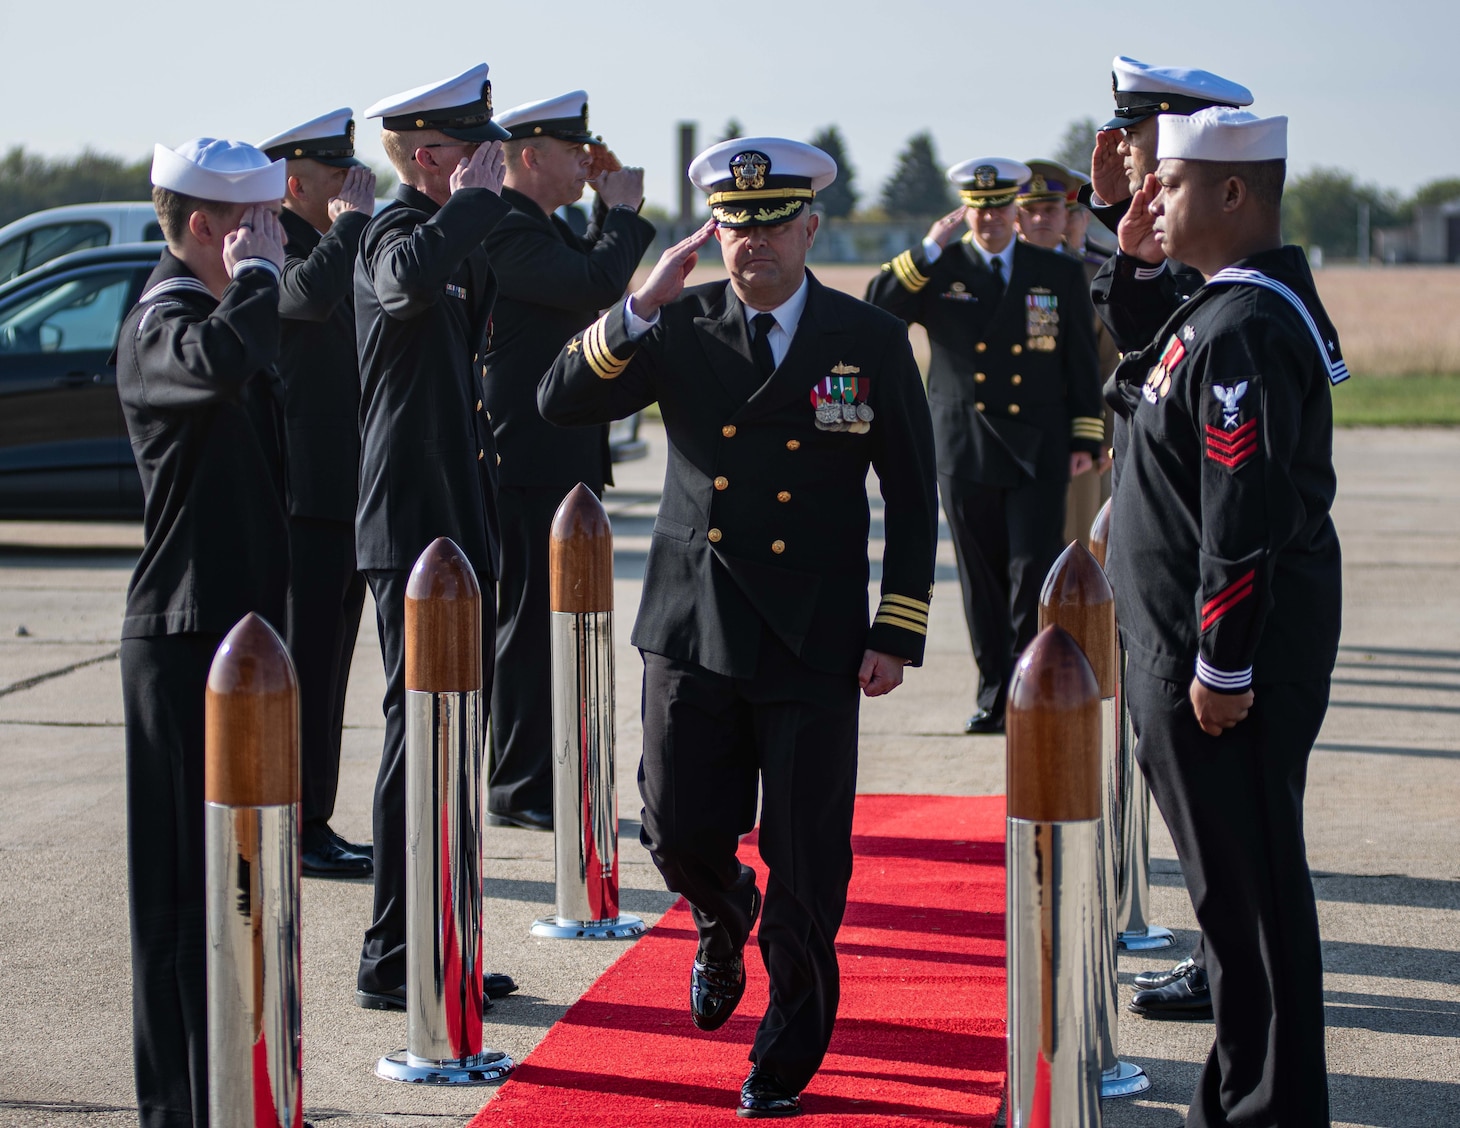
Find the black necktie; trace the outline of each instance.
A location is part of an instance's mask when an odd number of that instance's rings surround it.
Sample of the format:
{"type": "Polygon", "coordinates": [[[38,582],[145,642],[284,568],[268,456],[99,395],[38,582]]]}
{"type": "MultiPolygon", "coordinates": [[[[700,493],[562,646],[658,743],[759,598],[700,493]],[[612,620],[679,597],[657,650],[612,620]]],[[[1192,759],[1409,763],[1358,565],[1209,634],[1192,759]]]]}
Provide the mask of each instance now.
{"type": "Polygon", "coordinates": [[[1003,261],[1002,257],[996,256],[990,259],[990,268],[993,275],[997,293],[1002,296],[1005,286],[1005,281],[1003,273],[1003,261]]]}
{"type": "Polygon", "coordinates": [[[769,333],[776,324],[774,316],[766,311],[754,316],[751,321],[752,333],[752,356],[763,377],[769,378],[775,370],[775,362],[769,339],[769,333]]]}

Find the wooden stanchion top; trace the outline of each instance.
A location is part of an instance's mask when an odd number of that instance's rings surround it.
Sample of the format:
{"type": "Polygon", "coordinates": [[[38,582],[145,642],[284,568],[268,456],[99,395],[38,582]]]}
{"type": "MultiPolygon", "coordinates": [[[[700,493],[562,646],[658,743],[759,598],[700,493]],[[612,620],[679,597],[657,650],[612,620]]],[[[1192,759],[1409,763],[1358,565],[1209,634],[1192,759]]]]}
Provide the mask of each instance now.
{"type": "Polygon", "coordinates": [[[1096,675],[1101,698],[1115,697],[1118,672],[1118,648],[1113,591],[1098,561],[1077,541],[1073,541],[1054,563],[1040,593],[1039,628],[1056,624],[1068,631],[1084,651],[1096,675]]]}
{"type": "Polygon", "coordinates": [[[612,612],[613,608],[613,542],[611,525],[607,514],[597,497],[581,482],[567,496],[558,508],[551,527],[549,552],[550,606],[553,612],[576,613],[612,612]]]}
{"type": "Polygon", "coordinates": [[[1107,499],[1097,514],[1089,533],[1090,551],[1103,569],[1106,563],[1111,524],[1112,501],[1107,499]]]}
{"type": "Polygon", "coordinates": [[[235,807],[280,806],[299,802],[301,793],[297,676],[283,640],[265,620],[252,612],[237,623],[220,644],[210,668],[205,694],[205,799],[209,802],[235,807]]]}
{"type": "Polygon", "coordinates": [[[1040,822],[1095,820],[1101,816],[1101,725],[1098,684],[1088,661],[1073,637],[1059,625],[1043,628],[1017,662],[1007,706],[1007,812],[1010,817],[1040,822]]]}
{"type": "Polygon", "coordinates": [[[482,592],[472,566],[460,548],[450,538],[438,537],[424,550],[410,573],[405,594],[405,689],[439,693],[483,690],[482,647],[482,592]]]}

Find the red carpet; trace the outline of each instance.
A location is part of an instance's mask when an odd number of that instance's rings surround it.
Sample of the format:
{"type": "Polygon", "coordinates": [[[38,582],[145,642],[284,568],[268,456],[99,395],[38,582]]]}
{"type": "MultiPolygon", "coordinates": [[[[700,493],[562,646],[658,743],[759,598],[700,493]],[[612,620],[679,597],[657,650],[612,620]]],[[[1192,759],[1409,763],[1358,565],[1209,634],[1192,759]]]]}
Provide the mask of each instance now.
{"type": "MultiPolygon", "coordinates": [[[[1005,1069],[1004,870],[1004,799],[1000,797],[858,796],[854,830],[856,861],[847,914],[838,938],[843,996],[830,1053],[802,1099],[804,1111],[837,1128],[912,1128],[925,1125],[991,1125],[999,1105],[1005,1069]]],[[[696,931],[682,900],[623,955],[547,1035],[471,1123],[470,1128],[660,1128],[732,1123],[752,1037],[766,1000],[766,976],[753,937],[746,949],[747,992],[733,1019],[711,1035],[694,1030],[688,1012],[688,978],[696,931]]],[[[752,839],[745,840],[741,858],[764,872],[752,839]]]]}

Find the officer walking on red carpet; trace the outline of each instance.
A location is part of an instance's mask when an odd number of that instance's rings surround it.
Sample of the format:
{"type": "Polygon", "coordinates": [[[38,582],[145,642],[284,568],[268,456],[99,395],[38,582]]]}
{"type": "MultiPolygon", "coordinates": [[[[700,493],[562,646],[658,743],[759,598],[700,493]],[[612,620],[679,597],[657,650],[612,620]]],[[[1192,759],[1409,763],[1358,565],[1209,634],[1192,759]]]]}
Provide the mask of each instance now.
{"type": "Polygon", "coordinates": [[[1260,119],[1243,110],[1215,107],[1161,121],[1157,171],[1134,197],[1121,234],[1148,262],[1168,253],[1201,273],[1206,285],[1173,312],[1147,347],[1124,358],[1109,387],[1113,405],[1126,421],[1108,561],[1129,662],[1126,683],[1138,759],[1172,835],[1202,933],[1216,1030],[1186,1121],[1188,1128],[1328,1126],[1321,952],[1315,899],[1305,855],[1302,813],[1307,761],[1325,715],[1341,620],[1339,542],[1329,513],[1335,492],[1330,385],[1347,377],[1333,326],[1321,305],[1302,248],[1281,244],[1280,209],[1286,162],[1286,118],[1260,119]]]}
{"type": "Polygon", "coordinates": [[[936,543],[936,499],[929,411],[902,322],[819,283],[803,264],[819,225],[810,203],[837,175],[833,159],[811,146],[774,138],[746,138],[714,145],[693,160],[689,177],[708,194],[713,220],[664,254],[641,288],[568,342],[539,388],[541,413],[553,423],[599,424],[659,402],[670,445],[664,495],[655,524],[633,641],[643,655],[642,839],[669,886],[691,902],[700,940],[690,977],[690,1011],[697,1027],[712,1031],[729,1019],[745,989],[744,946],[757,921],[771,1000],[756,1034],[738,1113],[748,1117],[794,1116],[829,1044],[840,995],[836,943],[851,873],[859,698],[889,693],[923,656],[936,543]],[[877,471],[885,507],[880,606],[868,624],[868,466],[877,471]],[[684,289],[701,247],[718,236],[730,280],[684,289]],[[760,851],[769,871],[763,901],[752,870],[736,860],[739,837],[754,827],[760,785],[760,851]]]}

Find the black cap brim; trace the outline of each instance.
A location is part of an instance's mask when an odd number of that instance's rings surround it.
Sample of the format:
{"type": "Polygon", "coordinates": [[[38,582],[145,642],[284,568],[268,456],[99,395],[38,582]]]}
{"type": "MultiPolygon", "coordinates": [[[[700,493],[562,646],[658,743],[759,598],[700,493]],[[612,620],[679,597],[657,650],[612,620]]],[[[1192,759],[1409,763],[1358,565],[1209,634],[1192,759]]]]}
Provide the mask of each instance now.
{"type": "Polygon", "coordinates": [[[302,159],[310,159],[327,166],[337,168],[369,167],[366,163],[353,156],[347,157],[317,157],[298,158],[302,159]]]}
{"type": "Polygon", "coordinates": [[[1116,117],[1098,128],[1099,132],[1114,130],[1123,130],[1157,115],[1151,114],[1134,117],[1116,117]]]}
{"type": "Polygon", "coordinates": [[[474,142],[506,141],[510,136],[509,132],[494,121],[490,120],[480,125],[469,127],[446,127],[436,126],[427,128],[434,128],[445,135],[456,140],[474,142]]]}

